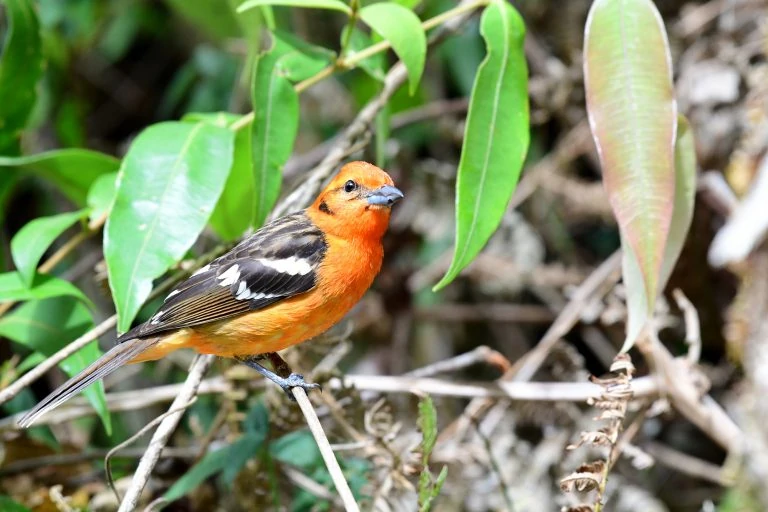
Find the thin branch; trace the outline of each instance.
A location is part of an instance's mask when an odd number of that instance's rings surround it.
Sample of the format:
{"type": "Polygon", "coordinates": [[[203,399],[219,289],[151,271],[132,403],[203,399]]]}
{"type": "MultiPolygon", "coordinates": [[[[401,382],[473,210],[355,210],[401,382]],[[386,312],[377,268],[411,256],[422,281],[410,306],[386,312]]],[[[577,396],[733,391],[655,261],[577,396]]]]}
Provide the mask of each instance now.
{"type": "Polygon", "coordinates": [[[293,388],[292,392],[302,411],[306,419],[308,425],[314,437],[337,491],[341,498],[347,512],[359,512],[359,508],[357,504],[335,456],[317,415],[303,388],[293,388]]]}
{"type": "Polygon", "coordinates": [[[171,410],[180,409],[164,419],[155,432],[144,455],[139,464],[132,481],[117,512],[129,512],[135,510],[142,492],[159,458],[162,451],[179,422],[184,412],[183,406],[187,405],[195,396],[205,373],[214,361],[215,356],[209,355],[198,355],[191,365],[188,376],[179,393],[171,406],[171,410]]]}

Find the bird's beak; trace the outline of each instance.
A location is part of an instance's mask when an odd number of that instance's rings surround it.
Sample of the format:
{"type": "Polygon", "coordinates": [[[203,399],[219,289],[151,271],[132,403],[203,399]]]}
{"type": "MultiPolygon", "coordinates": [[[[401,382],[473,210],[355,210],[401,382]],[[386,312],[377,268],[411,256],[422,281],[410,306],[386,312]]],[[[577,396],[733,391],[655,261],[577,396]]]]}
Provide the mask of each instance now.
{"type": "Polygon", "coordinates": [[[371,205],[391,206],[404,197],[404,195],[397,187],[386,185],[370,192],[366,197],[367,202],[371,205]]]}

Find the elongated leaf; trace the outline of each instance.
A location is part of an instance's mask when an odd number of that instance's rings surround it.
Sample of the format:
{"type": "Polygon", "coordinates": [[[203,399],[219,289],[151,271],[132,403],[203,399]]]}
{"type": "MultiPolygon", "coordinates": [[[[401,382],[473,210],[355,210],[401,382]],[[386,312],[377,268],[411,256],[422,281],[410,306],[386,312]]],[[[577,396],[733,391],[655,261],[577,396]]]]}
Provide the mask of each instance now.
{"type": "Polygon", "coordinates": [[[117,172],[102,175],[94,181],[89,190],[86,201],[90,210],[89,215],[89,220],[95,220],[108,213],[112,206],[116,193],[116,186],[117,172]]]}
{"type": "Polygon", "coordinates": [[[426,36],[419,19],[411,10],[398,4],[389,2],[370,4],[359,11],[360,18],[377,33],[390,42],[392,48],[407,69],[409,78],[409,88],[411,95],[416,91],[424,69],[426,56],[426,36]]]}
{"type": "Polygon", "coordinates": [[[427,461],[434,447],[437,437],[437,413],[431,398],[428,395],[420,399],[418,408],[419,410],[418,425],[423,437],[422,442],[422,460],[427,461]]]}
{"type": "Polygon", "coordinates": [[[63,149],[38,154],[20,157],[6,157],[0,156],[0,167],[7,167],[36,174],[50,181],[59,187],[63,193],[79,206],[83,206],[86,202],[86,198],[90,187],[97,178],[104,174],[115,172],[119,169],[120,161],[114,157],[98,152],[80,149],[63,149]]]}
{"type": "Polygon", "coordinates": [[[238,239],[249,229],[256,225],[256,195],[251,144],[251,125],[250,123],[235,133],[233,164],[223,191],[210,219],[211,228],[223,239],[229,241],[238,239]]]}
{"type": "Polygon", "coordinates": [[[78,299],[88,306],[92,307],[91,301],[75,286],[70,282],[48,275],[38,274],[34,276],[31,286],[27,286],[18,272],[7,272],[0,274],[0,303],[11,301],[16,301],[37,300],[63,296],[70,296],[78,299]]]}
{"type": "MultiPolygon", "coordinates": [[[[50,356],[62,348],[66,344],[80,336],[93,327],[93,322],[90,312],[82,303],[68,297],[27,302],[0,319],[0,335],[46,356],[50,356]]],[[[101,355],[97,342],[95,341],[61,362],[60,367],[70,376],[77,374],[101,355]]],[[[100,381],[85,390],[85,395],[98,413],[107,432],[111,432],[111,421],[105,398],[103,383],[100,381]]]]}
{"type": "MultiPolygon", "coordinates": [[[[659,279],[659,290],[663,291],[681,252],[693,218],[696,186],[696,159],[693,135],[687,120],[683,115],[679,115],[676,135],[675,156],[675,194],[673,215],[659,279]]],[[[623,258],[623,279],[627,294],[627,308],[628,312],[627,333],[622,352],[630,350],[653,312],[648,309],[642,272],[636,257],[624,238],[622,238],[623,258]]]]}
{"type": "Polygon", "coordinates": [[[48,248],[64,231],[86,215],[88,211],[83,210],[72,212],[34,219],[28,223],[18,231],[11,241],[11,249],[12,257],[23,282],[27,287],[31,287],[39,261],[48,248]]]}
{"type": "Polygon", "coordinates": [[[249,432],[227,447],[209,453],[169,488],[163,497],[169,502],[180,498],[193,490],[208,478],[218,473],[228,472],[233,478],[251,457],[256,455],[264,440],[264,436],[253,432],[249,432]]]}
{"type": "Polygon", "coordinates": [[[487,54],[476,75],[469,106],[461,157],[458,170],[456,190],[456,244],[452,262],[444,277],[433,289],[438,290],[448,284],[476,257],[500,223],[518,181],[529,143],[529,111],[527,93],[527,69],[523,50],[524,28],[522,19],[512,6],[505,2],[494,2],[483,11],[480,30],[487,47],[487,54]]]}
{"type": "Polygon", "coordinates": [[[352,12],[349,6],[339,0],[250,0],[243,2],[236,11],[241,12],[261,6],[283,6],[302,7],[306,8],[336,10],[343,12],[349,15],[352,12]]]}
{"type": "MultiPolygon", "coordinates": [[[[628,296],[644,297],[646,314],[652,313],[659,290],[659,279],[672,217],[675,194],[675,174],[674,147],[677,116],[672,84],[672,72],[668,44],[661,18],[651,0],[596,0],[592,5],[585,30],[584,69],[589,119],[601,161],[605,186],[620,228],[625,256],[624,276],[628,296]],[[626,276],[638,270],[642,278],[639,290],[633,279],[626,276]]],[[[634,342],[632,330],[642,329],[642,325],[628,331],[627,345],[634,342]]]]}
{"type": "Polygon", "coordinates": [[[17,154],[20,134],[25,126],[36,100],[36,85],[42,73],[43,61],[39,22],[32,0],[3,0],[7,22],[4,41],[0,46],[2,53],[0,60],[0,154],[17,154]]]}
{"type": "Polygon", "coordinates": [[[290,156],[298,129],[299,113],[298,95],[280,68],[280,59],[296,50],[278,37],[273,37],[271,48],[259,56],[254,63],[251,96],[254,115],[251,132],[251,144],[255,190],[255,221],[258,226],[264,222],[278,197],[281,183],[282,167],[290,156]]]}
{"type": "Polygon", "coordinates": [[[230,130],[204,123],[193,124],[174,122],[152,125],[137,137],[125,157],[118,176],[116,197],[105,228],[104,253],[108,268],[109,280],[119,319],[118,328],[121,332],[127,331],[140,307],[151,291],[152,281],[181,259],[203,229],[220,195],[231,167],[234,135],[230,130]]]}

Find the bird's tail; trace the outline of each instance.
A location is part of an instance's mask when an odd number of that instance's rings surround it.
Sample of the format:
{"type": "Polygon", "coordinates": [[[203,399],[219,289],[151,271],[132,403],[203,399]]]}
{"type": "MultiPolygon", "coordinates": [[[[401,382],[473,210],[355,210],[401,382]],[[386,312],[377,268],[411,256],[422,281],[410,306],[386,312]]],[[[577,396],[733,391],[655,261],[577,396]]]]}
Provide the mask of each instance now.
{"type": "Polygon", "coordinates": [[[23,428],[29,427],[42,415],[58,406],[93,383],[105,377],[132,360],[158,343],[159,338],[137,338],[125,341],[117,345],[78,374],[70,379],[54,391],[19,419],[18,425],[23,428]]]}

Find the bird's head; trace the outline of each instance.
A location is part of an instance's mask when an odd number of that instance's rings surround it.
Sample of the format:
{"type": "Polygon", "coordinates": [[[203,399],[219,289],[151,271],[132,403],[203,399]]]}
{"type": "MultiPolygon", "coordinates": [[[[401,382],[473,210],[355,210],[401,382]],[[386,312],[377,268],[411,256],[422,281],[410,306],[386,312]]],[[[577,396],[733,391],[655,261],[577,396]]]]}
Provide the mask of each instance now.
{"type": "Polygon", "coordinates": [[[356,161],[345,165],[321,193],[309,209],[309,213],[315,223],[326,232],[345,238],[368,237],[381,237],[386,230],[392,206],[403,197],[403,193],[395,187],[392,178],[383,170],[367,162],[356,161]]]}

